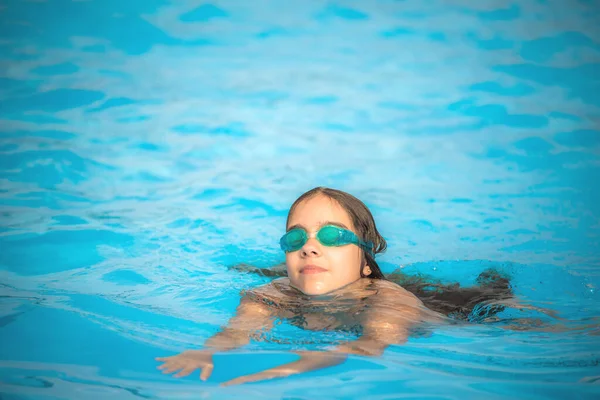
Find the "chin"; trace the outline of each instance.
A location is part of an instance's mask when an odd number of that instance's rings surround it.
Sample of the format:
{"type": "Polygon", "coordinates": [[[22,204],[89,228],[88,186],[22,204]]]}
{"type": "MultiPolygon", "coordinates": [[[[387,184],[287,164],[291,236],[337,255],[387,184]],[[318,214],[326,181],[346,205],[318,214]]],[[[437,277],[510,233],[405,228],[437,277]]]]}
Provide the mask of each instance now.
{"type": "Polygon", "coordinates": [[[302,292],[307,295],[320,295],[325,294],[332,290],[321,282],[308,282],[310,283],[302,282],[295,282],[297,283],[292,283],[292,287],[293,286],[302,292]]]}
{"type": "Polygon", "coordinates": [[[312,288],[302,288],[300,289],[304,294],[313,296],[318,295],[326,294],[329,291],[325,289],[318,289],[314,288],[310,287],[312,288]]]}

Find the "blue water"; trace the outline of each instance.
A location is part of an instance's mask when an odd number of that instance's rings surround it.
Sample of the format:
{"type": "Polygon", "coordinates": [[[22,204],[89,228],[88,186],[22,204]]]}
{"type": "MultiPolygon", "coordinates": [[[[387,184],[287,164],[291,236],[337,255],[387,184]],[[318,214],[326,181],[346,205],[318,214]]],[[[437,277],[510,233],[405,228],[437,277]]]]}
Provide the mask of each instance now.
{"type": "Polygon", "coordinates": [[[600,253],[600,3],[596,1],[424,1],[222,1],[211,3],[157,0],[26,1],[3,0],[0,13],[0,399],[267,398],[370,398],[501,399],[592,398],[600,396],[600,253]],[[232,317],[242,290],[267,282],[266,278],[229,269],[240,262],[267,268],[284,260],[277,246],[290,204],[304,191],[321,184],[348,191],[368,203],[389,246],[380,261],[386,273],[399,268],[467,286],[489,265],[509,274],[520,302],[557,311],[561,321],[531,310],[506,309],[495,323],[440,327],[401,346],[391,346],[381,358],[352,357],[340,366],[273,381],[223,388],[218,383],[294,359],[291,350],[335,340],[331,333],[304,332],[283,322],[273,332],[283,343],[255,342],[238,351],[216,356],[213,377],[203,383],[195,375],[179,380],[159,373],[154,358],[198,347],[232,317]],[[538,330],[506,329],[511,323],[538,330]]]}

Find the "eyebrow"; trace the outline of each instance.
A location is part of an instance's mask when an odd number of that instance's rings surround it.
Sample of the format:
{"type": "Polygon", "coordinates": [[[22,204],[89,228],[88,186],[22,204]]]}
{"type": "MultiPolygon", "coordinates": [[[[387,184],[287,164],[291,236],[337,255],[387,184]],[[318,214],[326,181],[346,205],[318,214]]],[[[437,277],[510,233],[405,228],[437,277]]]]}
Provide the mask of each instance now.
{"type": "MultiPolygon", "coordinates": [[[[350,230],[347,226],[342,223],[333,221],[321,221],[318,225],[319,230],[323,226],[327,225],[331,225],[339,227],[348,230],[350,230]]],[[[304,225],[300,224],[296,224],[294,225],[289,227],[286,231],[288,231],[299,228],[304,230],[307,231],[307,229],[304,225]]]]}

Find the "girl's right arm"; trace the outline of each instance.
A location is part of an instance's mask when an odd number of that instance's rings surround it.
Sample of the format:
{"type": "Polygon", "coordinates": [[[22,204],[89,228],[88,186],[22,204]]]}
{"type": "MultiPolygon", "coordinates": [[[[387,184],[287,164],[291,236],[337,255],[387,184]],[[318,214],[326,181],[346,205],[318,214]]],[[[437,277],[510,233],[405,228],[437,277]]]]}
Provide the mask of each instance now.
{"type": "Polygon", "coordinates": [[[273,316],[269,308],[264,304],[245,296],[241,301],[234,316],[230,319],[226,327],[205,342],[204,349],[198,350],[188,350],[174,356],[166,357],[157,357],[156,360],[164,363],[158,367],[166,374],[179,371],[174,377],[185,377],[200,368],[200,380],[207,380],[214,369],[213,354],[220,351],[226,351],[241,347],[247,344],[252,336],[258,332],[270,330],[273,325],[273,316]]]}
{"type": "Polygon", "coordinates": [[[270,309],[264,304],[245,296],[241,301],[234,316],[230,320],[225,328],[207,340],[204,346],[219,351],[225,351],[241,347],[249,343],[251,337],[255,335],[257,332],[270,330],[273,325],[273,315],[270,309]]]}

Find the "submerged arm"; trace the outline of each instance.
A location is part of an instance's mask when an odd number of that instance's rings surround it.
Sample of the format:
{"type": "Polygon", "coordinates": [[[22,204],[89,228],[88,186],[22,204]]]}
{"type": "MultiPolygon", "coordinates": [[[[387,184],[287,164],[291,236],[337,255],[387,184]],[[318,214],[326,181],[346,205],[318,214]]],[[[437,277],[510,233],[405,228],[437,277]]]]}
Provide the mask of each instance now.
{"type": "Polygon", "coordinates": [[[261,303],[254,301],[248,297],[244,297],[237,308],[236,313],[229,321],[227,327],[205,341],[204,349],[196,350],[188,350],[172,357],[156,357],[157,361],[165,362],[159,368],[165,373],[172,373],[179,370],[175,377],[184,377],[199,369],[201,370],[200,379],[205,380],[211,375],[214,365],[212,357],[215,352],[226,351],[241,347],[247,344],[252,336],[262,330],[272,329],[273,321],[271,313],[267,306],[261,303]]]}
{"type": "Polygon", "coordinates": [[[273,315],[266,305],[250,299],[248,297],[244,297],[237,308],[236,313],[229,321],[226,327],[213,336],[206,340],[204,346],[210,348],[220,351],[226,351],[241,347],[249,343],[250,339],[256,335],[259,331],[267,331],[271,329],[273,325],[273,315]]]}

